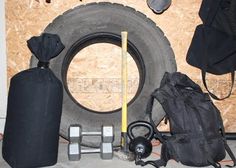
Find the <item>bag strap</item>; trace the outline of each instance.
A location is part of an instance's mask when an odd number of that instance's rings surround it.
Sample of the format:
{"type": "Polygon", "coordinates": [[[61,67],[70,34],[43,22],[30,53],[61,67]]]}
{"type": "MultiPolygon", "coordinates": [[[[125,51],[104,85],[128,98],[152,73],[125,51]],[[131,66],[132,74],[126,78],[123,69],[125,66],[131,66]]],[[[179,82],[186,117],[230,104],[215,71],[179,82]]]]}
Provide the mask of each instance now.
{"type": "Polygon", "coordinates": [[[221,132],[224,139],[224,145],[225,149],[229,156],[232,160],[233,161],[233,165],[225,165],[228,167],[235,167],[236,165],[236,159],[232,151],[227,143],[226,139],[225,138],[225,130],[224,129],[222,120],[220,121],[221,127],[221,132]]]}
{"type": "Polygon", "coordinates": [[[236,166],[236,159],[232,151],[228,145],[226,139],[224,126],[223,121],[221,117],[220,112],[215,106],[214,103],[213,105],[215,109],[216,114],[218,119],[219,129],[224,140],[224,146],[226,151],[232,160],[233,161],[233,165],[232,166],[228,165],[225,166],[229,167],[233,167],[236,166]]]}
{"type": "Polygon", "coordinates": [[[230,165],[225,165],[228,167],[235,167],[236,165],[236,159],[232,151],[228,145],[226,141],[225,140],[225,144],[223,145],[225,145],[225,149],[232,160],[233,161],[233,165],[232,166],[230,165]]]}
{"type": "MultiPolygon", "coordinates": [[[[157,129],[156,125],[153,120],[152,117],[152,111],[155,97],[152,93],[151,96],[149,100],[148,101],[146,109],[146,114],[150,115],[149,116],[149,118],[150,122],[154,129],[155,133],[154,137],[156,138],[154,139],[157,139],[162,143],[165,141],[162,135],[158,129],[157,129]]],[[[153,94],[155,92],[154,90],[153,94]]]]}
{"type": "Polygon", "coordinates": [[[162,135],[158,129],[157,129],[156,125],[153,120],[152,117],[152,113],[154,101],[156,99],[159,103],[159,101],[155,95],[155,94],[157,91],[156,89],[151,95],[149,100],[148,101],[146,109],[146,114],[150,115],[149,116],[149,119],[152,126],[153,126],[154,130],[155,133],[154,138],[158,139],[163,145],[162,147],[165,146],[165,148],[160,149],[162,150],[161,154],[161,158],[157,160],[146,161],[140,160],[135,163],[138,165],[144,166],[148,164],[153,166],[157,168],[161,167],[162,166],[166,166],[169,159],[170,160],[172,158],[176,160],[178,161],[178,159],[175,154],[172,154],[172,157],[169,154],[170,147],[168,149],[166,144],[168,141],[168,137],[162,135]]]}
{"type": "MultiPolygon", "coordinates": [[[[149,116],[149,119],[152,126],[153,126],[154,130],[155,133],[154,138],[159,140],[162,144],[166,142],[166,141],[160,132],[157,128],[155,123],[154,122],[152,118],[152,113],[154,101],[157,98],[154,95],[154,93],[157,91],[155,90],[151,95],[148,101],[146,108],[146,114],[150,115],[149,116]]],[[[149,164],[150,165],[154,166],[154,167],[158,168],[162,166],[166,166],[167,162],[170,159],[165,156],[166,155],[161,154],[161,158],[157,160],[146,161],[140,160],[136,161],[135,164],[138,165],[144,166],[149,164]]]]}
{"type": "Polygon", "coordinates": [[[140,166],[150,165],[155,166],[153,167],[158,168],[162,166],[166,166],[167,162],[162,159],[157,160],[155,161],[156,160],[147,161],[139,160],[134,163],[137,165],[142,165],[140,166]]]}
{"type": "Polygon", "coordinates": [[[223,123],[223,121],[220,116],[220,111],[216,108],[217,109],[217,113],[218,119],[220,125],[220,129],[222,136],[224,139],[224,145],[225,149],[229,156],[232,160],[233,161],[233,165],[232,166],[228,165],[225,166],[230,167],[235,167],[236,165],[236,159],[232,151],[227,143],[225,136],[225,131],[223,123]]]}
{"type": "MultiPolygon", "coordinates": [[[[207,88],[206,78],[206,74],[207,62],[205,59],[205,64],[202,69],[201,67],[202,79],[203,83],[206,89],[211,97],[216,100],[223,100],[227,98],[229,98],[232,93],[233,88],[234,86],[235,74],[234,70],[232,70],[231,75],[231,87],[229,92],[225,97],[221,98],[217,97],[216,95],[209,91],[208,86],[207,88]]],[[[220,5],[222,2],[222,0],[216,0],[218,1],[213,1],[210,3],[218,3],[214,5],[210,5],[215,8],[210,9],[212,10],[211,15],[209,13],[206,20],[206,24],[207,26],[211,26],[211,25],[213,21],[216,16],[217,12],[220,7],[220,5]]],[[[204,50],[205,56],[206,59],[207,57],[207,50],[208,46],[206,45],[204,50]]],[[[206,36],[204,31],[204,34],[203,34],[206,40],[206,36]]]]}
{"type": "Polygon", "coordinates": [[[232,93],[234,85],[235,77],[235,73],[233,70],[231,73],[231,87],[229,92],[225,97],[221,98],[220,98],[211,92],[209,90],[207,86],[206,79],[206,71],[204,70],[200,71],[202,72],[202,80],[205,87],[211,97],[216,100],[223,100],[227,98],[229,98],[232,93]]]}
{"type": "MultiPolygon", "coordinates": [[[[140,159],[135,160],[135,164],[138,165],[144,166],[147,165],[151,165],[157,168],[164,166],[164,168],[167,164],[168,160],[170,160],[171,159],[169,153],[168,154],[169,150],[167,147],[168,146],[163,144],[161,151],[161,158],[157,160],[144,161],[140,159]]],[[[167,141],[163,142],[166,143],[167,143],[167,141]]]]}

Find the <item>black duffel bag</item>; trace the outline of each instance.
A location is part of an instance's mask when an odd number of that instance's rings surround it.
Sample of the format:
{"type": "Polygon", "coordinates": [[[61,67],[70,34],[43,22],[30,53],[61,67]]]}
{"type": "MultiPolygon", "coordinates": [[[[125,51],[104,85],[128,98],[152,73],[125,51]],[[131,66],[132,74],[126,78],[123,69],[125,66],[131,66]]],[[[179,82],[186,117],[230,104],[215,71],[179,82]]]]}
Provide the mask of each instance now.
{"type": "Polygon", "coordinates": [[[55,164],[57,161],[58,150],[59,130],[62,109],[63,89],[62,84],[48,67],[49,65],[49,60],[58,55],[64,48],[64,46],[57,35],[43,33],[40,37],[33,37],[27,41],[28,46],[31,51],[39,60],[38,67],[26,70],[19,73],[12,77],[9,90],[7,110],[7,115],[2,148],[2,153],[3,157],[10,166],[14,168],[23,168],[49,166],[55,164]]]}
{"type": "Polygon", "coordinates": [[[233,88],[235,75],[236,65],[236,0],[203,0],[199,13],[200,16],[203,22],[203,24],[197,26],[190,46],[187,55],[187,62],[191,65],[201,69],[202,73],[202,77],[203,83],[211,96],[215,99],[222,100],[230,96],[233,88]],[[207,87],[206,80],[206,72],[208,72],[216,75],[220,75],[228,73],[231,73],[232,86],[228,95],[223,98],[218,97],[209,91],[207,87]]]}

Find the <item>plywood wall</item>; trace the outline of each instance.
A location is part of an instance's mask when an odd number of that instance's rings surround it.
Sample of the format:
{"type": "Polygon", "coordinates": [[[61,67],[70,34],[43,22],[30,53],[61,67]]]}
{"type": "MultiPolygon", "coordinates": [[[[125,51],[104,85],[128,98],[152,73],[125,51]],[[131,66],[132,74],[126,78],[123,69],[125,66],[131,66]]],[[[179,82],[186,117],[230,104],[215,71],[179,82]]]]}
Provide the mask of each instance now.
{"type": "MultiPolygon", "coordinates": [[[[6,1],[7,39],[8,70],[8,80],[15,74],[29,67],[29,60],[31,55],[26,45],[26,40],[35,35],[39,35],[48,24],[57,16],[67,10],[79,5],[94,2],[94,0],[68,0],[64,1],[60,0],[52,0],[52,4],[47,4],[40,0],[23,0],[21,1],[16,0],[6,1]]],[[[185,60],[187,50],[189,46],[195,28],[197,24],[201,23],[201,22],[198,16],[198,11],[200,6],[201,0],[173,0],[171,7],[166,12],[161,15],[155,15],[147,6],[145,0],[107,0],[110,2],[115,2],[130,6],[143,13],[153,20],[164,32],[169,40],[175,53],[178,70],[189,75],[195,81],[202,85],[200,74],[199,70],[188,65],[185,60]]],[[[236,131],[236,125],[235,121],[236,117],[235,111],[236,105],[236,97],[234,92],[231,98],[227,99],[227,100],[215,103],[222,113],[227,131],[236,131]]],[[[216,92],[219,95],[226,94],[230,84],[229,76],[225,75],[221,77],[217,77],[211,75],[208,82],[212,91],[216,92]]]]}

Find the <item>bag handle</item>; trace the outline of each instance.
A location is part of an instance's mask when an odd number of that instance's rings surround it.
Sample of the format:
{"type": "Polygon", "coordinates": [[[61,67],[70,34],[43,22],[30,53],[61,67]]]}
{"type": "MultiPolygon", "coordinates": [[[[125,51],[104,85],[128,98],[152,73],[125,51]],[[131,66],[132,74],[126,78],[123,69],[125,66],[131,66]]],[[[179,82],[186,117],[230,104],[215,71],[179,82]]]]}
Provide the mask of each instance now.
{"type": "Polygon", "coordinates": [[[220,98],[211,92],[209,90],[207,86],[206,79],[206,71],[204,70],[200,71],[202,72],[202,80],[205,87],[211,97],[216,100],[223,100],[227,98],[229,98],[232,93],[234,85],[235,76],[235,72],[233,70],[231,73],[231,87],[229,92],[225,97],[221,98],[220,98]]]}
{"type": "MultiPolygon", "coordinates": [[[[235,75],[234,69],[233,71],[232,69],[231,76],[231,87],[229,92],[225,97],[221,98],[220,98],[211,92],[209,90],[207,86],[206,79],[206,72],[207,66],[207,62],[205,59],[205,64],[202,69],[201,71],[202,75],[202,80],[205,87],[211,97],[216,100],[223,100],[227,98],[229,98],[232,93],[234,85],[235,75]]],[[[207,14],[209,15],[207,15],[206,24],[208,26],[210,26],[212,23],[215,17],[216,17],[217,11],[220,7],[220,3],[222,3],[222,0],[214,1],[214,2],[212,1],[211,3],[217,3],[217,5],[210,5],[216,7],[210,10],[215,11],[210,13],[215,13],[212,15],[207,14]]],[[[204,50],[205,52],[205,58],[207,58],[207,50],[208,46],[206,45],[204,50]]],[[[204,31],[204,34],[203,34],[206,40],[206,36],[204,31]]]]}

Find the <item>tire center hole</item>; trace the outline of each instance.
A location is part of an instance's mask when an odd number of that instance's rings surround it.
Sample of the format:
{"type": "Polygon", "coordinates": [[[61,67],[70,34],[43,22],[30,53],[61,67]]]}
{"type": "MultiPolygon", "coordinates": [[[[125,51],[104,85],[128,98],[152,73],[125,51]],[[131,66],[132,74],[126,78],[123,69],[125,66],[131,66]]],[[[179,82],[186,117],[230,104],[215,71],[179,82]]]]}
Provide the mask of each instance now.
{"type": "MultiPolygon", "coordinates": [[[[121,108],[121,60],[121,48],[116,45],[108,43],[97,43],[88,46],[79,51],[72,60],[69,66],[67,74],[67,81],[68,89],[71,94],[76,101],[82,106],[93,111],[100,112],[109,112],[114,111],[121,108]]],[[[127,57],[128,77],[128,92],[127,97],[129,102],[134,98],[137,92],[139,85],[139,73],[138,68],[132,56],[128,53],[127,57]]]]}

